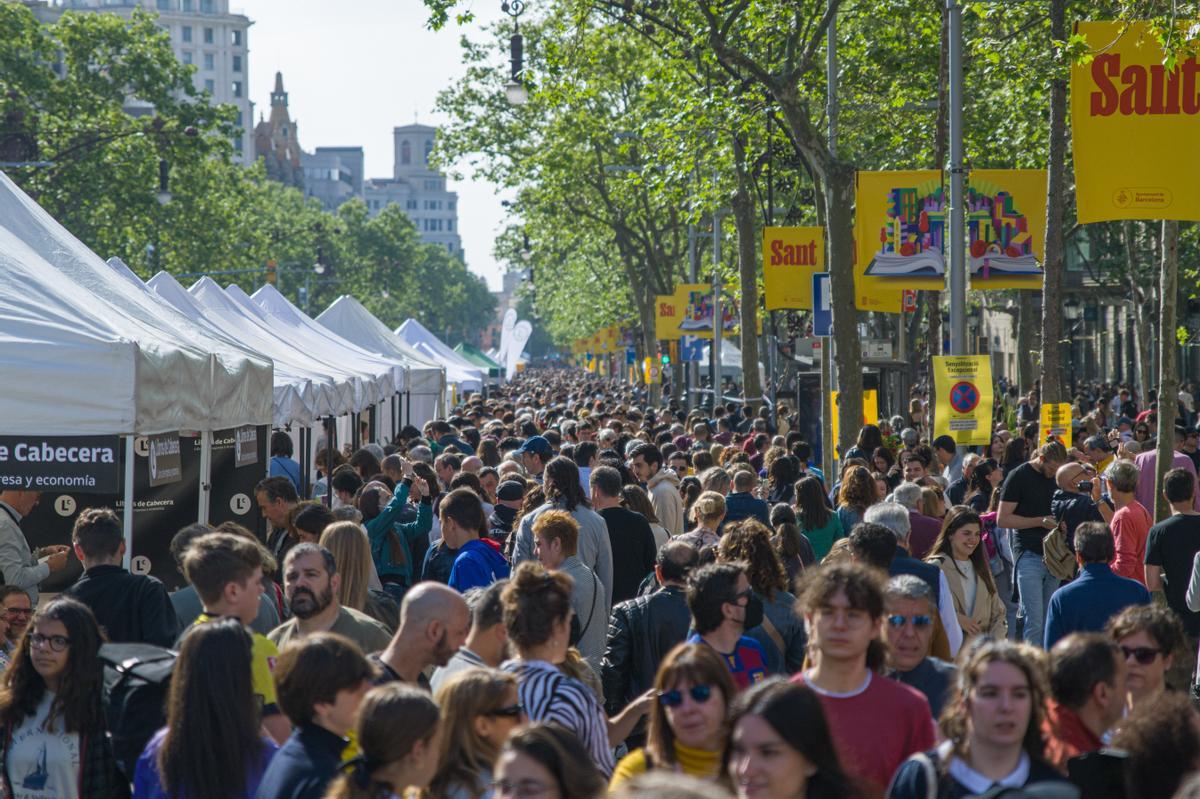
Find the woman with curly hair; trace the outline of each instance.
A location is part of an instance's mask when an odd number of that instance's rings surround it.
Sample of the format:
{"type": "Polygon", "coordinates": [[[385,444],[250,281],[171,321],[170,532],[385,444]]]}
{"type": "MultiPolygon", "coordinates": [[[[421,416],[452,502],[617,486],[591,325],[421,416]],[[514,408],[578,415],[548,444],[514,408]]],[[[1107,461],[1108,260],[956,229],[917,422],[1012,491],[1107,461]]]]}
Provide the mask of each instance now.
{"type": "Polygon", "coordinates": [[[3,729],[0,752],[4,797],[26,796],[14,793],[14,782],[46,792],[37,795],[74,799],[115,799],[129,796],[129,781],[120,773],[106,731],[102,700],[102,668],[97,654],[104,637],[90,608],[76,600],[58,596],[37,611],[12,655],[11,663],[0,679],[0,723],[3,729]]]}
{"type": "Polygon", "coordinates": [[[941,717],[942,744],[930,751],[913,755],[898,769],[888,793],[889,799],[924,799],[932,795],[940,799],[963,799],[981,794],[997,783],[1013,788],[1040,783],[1065,783],[1064,779],[1044,758],[1042,718],[1046,694],[1044,669],[1038,653],[1027,645],[992,640],[967,649],[959,675],[958,695],[941,717]]]}
{"type": "Polygon", "coordinates": [[[875,482],[867,468],[863,466],[854,465],[849,467],[843,474],[838,494],[837,513],[843,531],[852,530],[855,525],[862,521],[866,509],[877,502],[875,482]]]}
{"type": "Polygon", "coordinates": [[[726,526],[718,546],[718,561],[728,563],[744,562],[750,587],[762,602],[764,611],[763,624],[744,632],[762,646],[766,655],[767,671],[773,674],[794,673],[803,667],[807,639],[802,620],[793,610],[797,598],[788,591],[788,578],[783,564],[771,541],[771,531],[757,520],[749,519],[726,526]]]}

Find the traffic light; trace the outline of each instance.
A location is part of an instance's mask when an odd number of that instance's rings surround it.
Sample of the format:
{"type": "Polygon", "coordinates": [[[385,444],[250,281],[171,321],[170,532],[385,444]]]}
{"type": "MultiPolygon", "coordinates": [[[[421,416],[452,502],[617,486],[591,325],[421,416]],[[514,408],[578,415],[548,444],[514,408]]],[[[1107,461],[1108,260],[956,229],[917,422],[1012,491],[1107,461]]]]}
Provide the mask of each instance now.
{"type": "Polygon", "coordinates": [[[267,261],[266,266],[266,279],[267,283],[272,285],[276,284],[277,278],[277,266],[276,261],[272,259],[267,261]]]}
{"type": "Polygon", "coordinates": [[[661,354],[661,363],[665,366],[670,364],[670,355],[665,352],[661,354]]]}

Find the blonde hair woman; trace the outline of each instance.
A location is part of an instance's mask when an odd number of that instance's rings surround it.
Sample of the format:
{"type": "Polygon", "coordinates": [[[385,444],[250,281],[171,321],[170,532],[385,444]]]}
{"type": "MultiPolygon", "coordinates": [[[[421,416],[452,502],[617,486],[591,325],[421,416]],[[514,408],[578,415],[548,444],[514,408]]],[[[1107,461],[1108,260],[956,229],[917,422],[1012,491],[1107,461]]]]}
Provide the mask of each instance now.
{"type": "Polygon", "coordinates": [[[436,700],[442,714],[443,724],[438,770],[430,786],[433,795],[450,799],[477,799],[490,793],[493,768],[501,748],[511,732],[526,720],[518,695],[517,680],[513,675],[493,669],[471,668],[454,675],[437,690],[436,700]]]}
{"type": "Polygon", "coordinates": [[[719,540],[717,530],[726,515],[726,505],[724,496],[714,491],[703,491],[692,507],[692,521],[697,525],[694,529],[678,537],[678,539],[690,544],[698,550],[708,546],[716,545],[719,540]]]}
{"type": "Polygon", "coordinates": [[[339,598],[341,605],[364,612],[393,631],[397,623],[398,610],[394,602],[388,603],[385,596],[371,595],[369,588],[379,585],[367,537],[361,525],[351,522],[336,522],[327,526],[321,535],[320,544],[332,553],[341,579],[339,598]]]}

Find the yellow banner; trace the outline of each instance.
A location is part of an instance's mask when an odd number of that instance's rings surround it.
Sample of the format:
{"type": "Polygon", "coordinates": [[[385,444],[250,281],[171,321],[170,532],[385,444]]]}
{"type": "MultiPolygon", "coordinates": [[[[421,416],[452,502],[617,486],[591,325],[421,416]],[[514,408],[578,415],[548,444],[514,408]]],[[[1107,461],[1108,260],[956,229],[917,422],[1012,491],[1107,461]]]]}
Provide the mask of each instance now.
{"type": "Polygon", "coordinates": [[[766,310],[786,310],[813,309],[812,274],[824,270],[824,230],[820,227],[766,227],[763,232],[763,265],[765,306],[766,310]]]}
{"type": "Polygon", "coordinates": [[[972,356],[936,356],[932,358],[935,378],[934,421],[934,436],[949,435],[960,445],[988,444],[990,440],[993,403],[993,387],[989,355],[972,356]]]}
{"type": "Polygon", "coordinates": [[[1039,436],[1039,445],[1047,443],[1048,438],[1052,436],[1069,447],[1071,445],[1069,433],[1071,429],[1072,414],[1070,403],[1042,403],[1040,413],[1039,436]]]}
{"type": "MultiPolygon", "coordinates": [[[[872,389],[863,391],[863,415],[862,424],[876,424],[879,418],[878,411],[878,392],[872,389]]],[[[833,410],[831,423],[832,431],[832,440],[835,444],[834,451],[834,460],[839,459],[836,447],[840,428],[839,424],[840,416],[838,405],[839,391],[830,391],[831,406],[833,410]]]]}
{"type": "Polygon", "coordinates": [[[978,290],[1001,289],[1041,289],[1043,283],[1044,239],[1046,224],[1047,170],[1002,170],[976,169],[969,172],[965,206],[968,240],[967,265],[971,288],[978,290]]]}
{"type": "Polygon", "coordinates": [[[862,310],[901,313],[901,291],[908,289],[943,290],[945,286],[945,240],[948,233],[947,205],[940,170],[918,170],[911,171],[858,172],[856,183],[856,245],[855,278],[856,307],[862,310]]]}
{"type": "Polygon", "coordinates": [[[1071,115],[1076,184],[1077,219],[1082,223],[1129,219],[1200,220],[1200,153],[1196,146],[1200,102],[1196,78],[1198,69],[1195,55],[1181,60],[1177,68],[1168,74],[1163,65],[1164,53],[1144,22],[1077,22],[1076,29],[1087,41],[1095,55],[1089,63],[1076,63],[1071,70],[1071,115]]]}
{"type": "MultiPolygon", "coordinates": [[[[713,326],[712,287],[708,284],[679,284],[674,295],[656,295],[656,340],[678,340],[684,336],[694,336],[701,339],[711,339],[713,326]]],[[[729,301],[730,288],[727,287],[722,307],[725,330],[724,335],[731,336],[738,334],[740,327],[739,303],[729,301]]],[[[757,334],[762,335],[762,314],[757,316],[757,334]]]]}

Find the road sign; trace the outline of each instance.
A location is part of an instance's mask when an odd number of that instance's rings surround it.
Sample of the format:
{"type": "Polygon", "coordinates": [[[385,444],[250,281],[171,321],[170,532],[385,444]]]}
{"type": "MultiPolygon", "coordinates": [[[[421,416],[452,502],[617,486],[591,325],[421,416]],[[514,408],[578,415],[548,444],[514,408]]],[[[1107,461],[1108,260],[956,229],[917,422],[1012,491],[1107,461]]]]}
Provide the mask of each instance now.
{"type": "Polygon", "coordinates": [[[967,381],[960,381],[951,388],[950,395],[950,405],[956,412],[965,414],[971,412],[979,404],[980,393],[978,388],[974,383],[967,381]]]}
{"type": "Polygon", "coordinates": [[[626,347],[625,354],[625,361],[626,365],[633,366],[636,362],[636,352],[634,347],[626,347]]]}
{"type": "Polygon", "coordinates": [[[818,272],[813,274],[813,335],[821,337],[827,337],[831,335],[832,321],[832,314],[830,280],[830,272],[818,272]]]}
{"type": "Polygon", "coordinates": [[[916,290],[904,289],[902,292],[902,311],[908,313],[915,312],[917,308],[917,294],[916,290]]]}
{"type": "Polygon", "coordinates": [[[1070,441],[1064,437],[1071,430],[1072,412],[1070,403],[1043,403],[1041,407],[1039,431],[1039,444],[1045,444],[1051,436],[1069,446],[1070,441]]]}
{"type": "Polygon", "coordinates": [[[703,342],[698,336],[683,336],[680,340],[679,356],[681,362],[701,362],[703,359],[703,342]]]}

